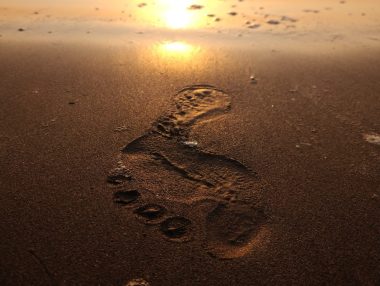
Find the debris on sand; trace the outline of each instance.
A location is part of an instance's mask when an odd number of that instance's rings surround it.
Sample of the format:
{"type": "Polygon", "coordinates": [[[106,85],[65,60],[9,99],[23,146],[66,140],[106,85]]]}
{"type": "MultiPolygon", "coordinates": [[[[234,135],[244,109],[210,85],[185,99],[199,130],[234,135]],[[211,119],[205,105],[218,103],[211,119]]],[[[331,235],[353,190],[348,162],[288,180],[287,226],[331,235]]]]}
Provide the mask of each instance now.
{"type": "Polygon", "coordinates": [[[129,281],[126,285],[127,286],[150,286],[150,284],[145,280],[141,278],[137,278],[139,279],[133,279],[129,281]]]}
{"type": "Polygon", "coordinates": [[[194,148],[198,146],[198,142],[194,140],[190,141],[187,141],[183,142],[183,144],[189,147],[194,148]]]}
{"type": "Polygon", "coordinates": [[[281,21],[283,21],[294,22],[292,23],[299,21],[297,19],[286,16],[282,16],[281,21]]]}
{"type": "Polygon", "coordinates": [[[118,167],[112,170],[111,171],[108,176],[107,178],[107,182],[115,185],[123,183],[125,181],[133,179],[131,178],[133,177],[129,174],[129,170],[121,163],[123,162],[118,162],[118,167]]]}
{"type": "Polygon", "coordinates": [[[21,28],[19,28],[18,31],[21,32],[25,31],[25,29],[21,28]]]}
{"type": "Polygon", "coordinates": [[[273,19],[266,22],[271,25],[277,25],[281,23],[277,20],[273,20],[273,19]]]}
{"type": "Polygon", "coordinates": [[[203,6],[201,5],[194,4],[190,6],[186,9],[191,10],[199,10],[203,8],[203,6]]]}
{"type": "Polygon", "coordinates": [[[380,145],[380,134],[374,133],[370,133],[366,134],[363,134],[363,136],[364,140],[365,140],[369,143],[377,145],[380,145]]]}
{"type": "Polygon", "coordinates": [[[308,13],[312,13],[316,14],[319,13],[319,10],[311,9],[304,9],[303,12],[308,13]]]}
{"type": "Polygon", "coordinates": [[[144,3],[139,3],[137,6],[140,8],[144,7],[148,4],[144,3]]]}
{"type": "Polygon", "coordinates": [[[232,16],[236,16],[237,14],[237,12],[232,12],[234,11],[227,13],[232,16]]]}
{"type": "Polygon", "coordinates": [[[251,75],[250,78],[250,82],[253,84],[257,84],[258,83],[257,79],[255,75],[251,75]]]}
{"type": "Polygon", "coordinates": [[[249,25],[248,28],[251,29],[256,29],[260,27],[262,25],[258,24],[251,24],[253,25],[249,25]]]}

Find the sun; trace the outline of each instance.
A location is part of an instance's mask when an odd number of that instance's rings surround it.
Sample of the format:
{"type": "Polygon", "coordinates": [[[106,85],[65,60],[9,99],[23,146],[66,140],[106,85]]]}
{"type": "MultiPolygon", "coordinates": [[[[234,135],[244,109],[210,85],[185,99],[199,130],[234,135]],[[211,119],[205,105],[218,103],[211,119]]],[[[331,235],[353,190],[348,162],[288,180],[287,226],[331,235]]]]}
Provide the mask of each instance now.
{"type": "Polygon", "coordinates": [[[161,6],[161,16],[163,21],[168,28],[175,29],[180,29],[184,28],[189,27],[193,20],[194,14],[189,11],[188,8],[192,2],[191,0],[160,0],[158,4],[161,6]]]}
{"type": "Polygon", "coordinates": [[[164,16],[165,24],[170,28],[174,29],[178,29],[185,28],[189,26],[191,22],[191,15],[186,11],[176,10],[178,11],[171,10],[166,12],[165,12],[164,16]]]}

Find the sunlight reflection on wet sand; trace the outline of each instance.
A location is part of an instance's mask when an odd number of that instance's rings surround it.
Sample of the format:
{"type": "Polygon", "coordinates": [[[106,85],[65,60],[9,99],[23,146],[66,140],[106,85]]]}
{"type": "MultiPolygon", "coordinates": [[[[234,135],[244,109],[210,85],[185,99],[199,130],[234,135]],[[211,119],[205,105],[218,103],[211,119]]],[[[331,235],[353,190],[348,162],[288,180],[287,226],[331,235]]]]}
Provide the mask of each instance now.
{"type": "MultiPolygon", "coordinates": [[[[238,1],[228,0],[196,1],[188,0],[174,1],[170,0],[140,1],[100,0],[95,2],[86,0],[68,0],[63,3],[57,1],[39,0],[30,1],[24,0],[16,0],[6,4],[0,4],[0,39],[36,40],[53,39],[83,41],[96,38],[107,43],[116,42],[141,41],[148,38],[152,42],[168,40],[172,42],[190,42],[194,35],[208,44],[218,39],[229,44],[242,45],[271,44],[275,46],[290,40],[298,42],[319,43],[353,42],[360,43],[364,40],[373,45],[378,45],[380,41],[379,32],[380,6],[371,0],[348,2],[329,0],[314,3],[304,0],[295,0],[284,2],[279,0],[259,1],[238,1]]],[[[185,46],[171,44],[166,49],[166,53],[191,54],[185,46]]]]}

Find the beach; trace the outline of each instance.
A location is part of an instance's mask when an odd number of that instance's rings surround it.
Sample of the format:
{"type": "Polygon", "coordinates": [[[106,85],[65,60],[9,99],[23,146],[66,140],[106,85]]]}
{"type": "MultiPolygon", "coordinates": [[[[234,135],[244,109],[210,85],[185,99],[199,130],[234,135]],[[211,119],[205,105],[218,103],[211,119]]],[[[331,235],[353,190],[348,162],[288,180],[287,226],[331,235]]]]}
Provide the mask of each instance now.
{"type": "MultiPolygon", "coordinates": [[[[71,18],[72,10],[64,11],[59,18],[52,7],[51,17],[36,22],[26,17],[21,23],[17,13],[44,17],[49,13],[36,7],[17,10],[3,1],[1,13],[10,19],[0,25],[0,123],[1,239],[0,280],[2,285],[375,285],[380,282],[380,203],[380,99],[380,51],[379,26],[374,1],[367,1],[362,11],[350,1],[344,4],[326,1],[316,7],[295,0],[294,13],[267,12],[255,15],[259,28],[241,28],[238,19],[219,28],[191,30],[144,26],[137,20],[129,25],[105,21],[115,18],[113,10],[100,20],[90,15],[103,12],[102,2],[92,6],[88,17],[81,12],[71,18]],[[342,25],[332,29],[325,13],[333,13],[341,6],[363,22],[352,29],[342,25]],[[271,19],[288,23],[300,25],[290,32],[283,24],[264,24],[271,19]],[[325,22],[318,27],[311,25],[319,21],[325,22]],[[143,279],[137,284],[131,284],[134,279],[143,279]]],[[[241,13],[239,1],[226,2],[238,6],[227,10],[241,13]]],[[[198,14],[208,7],[203,2],[204,7],[193,7],[198,14]]],[[[268,9],[276,9],[278,1],[272,1],[268,9]]],[[[241,22],[252,21],[248,14],[241,22]]],[[[137,11],[150,7],[138,6],[137,11]]]]}

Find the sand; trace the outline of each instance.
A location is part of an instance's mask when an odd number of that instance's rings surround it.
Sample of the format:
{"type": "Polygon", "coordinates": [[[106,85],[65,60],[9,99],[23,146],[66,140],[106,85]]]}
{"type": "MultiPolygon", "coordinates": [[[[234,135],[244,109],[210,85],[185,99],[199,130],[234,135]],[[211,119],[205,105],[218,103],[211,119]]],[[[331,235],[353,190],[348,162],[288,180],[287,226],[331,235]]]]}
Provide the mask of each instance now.
{"type": "Polygon", "coordinates": [[[380,152],[378,141],[380,130],[380,80],[380,46],[369,34],[362,38],[332,38],[328,35],[317,36],[257,34],[259,41],[233,40],[235,33],[208,40],[197,34],[185,42],[156,41],[157,35],[131,34],[124,38],[100,35],[84,39],[53,33],[52,38],[37,32],[9,32],[6,27],[0,42],[0,158],[1,206],[0,285],[125,285],[134,279],[142,285],[284,285],[377,285],[380,280],[380,197],[380,152]]]}

